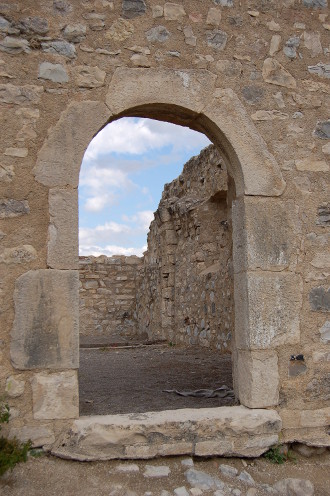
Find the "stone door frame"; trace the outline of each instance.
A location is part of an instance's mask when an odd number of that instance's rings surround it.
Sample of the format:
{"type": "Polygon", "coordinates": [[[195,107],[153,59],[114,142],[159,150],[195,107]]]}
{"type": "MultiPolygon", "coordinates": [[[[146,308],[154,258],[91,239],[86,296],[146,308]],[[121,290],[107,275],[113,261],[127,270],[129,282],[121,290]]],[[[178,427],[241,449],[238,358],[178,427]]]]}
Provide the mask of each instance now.
{"type": "MultiPolygon", "coordinates": [[[[12,360],[15,367],[22,369],[46,369],[47,373],[67,370],[75,371],[79,367],[78,324],[79,313],[78,270],[78,194],[79,172],[84,153],[91,140],[107,123],[125,116],[142,116],[188,126],[205,134],[218,148],[235,183],[236,196],[232,206],[235,315],[235,332],[233,350],[234,387],[241,404],[250,408],[266,408],[277,406],[279,398],[279,377],[276,347],[286,342],[296,342],[299,325],[297,318],[300,303],[294,299],[292,289],[299,283],[290,268],[291,260],[287,247],[279,245],[277,240],[287,237],[287,202],[280,198],[286,186],[278,165],[235,93],[230,89],[217,88],[215,75],[204,70],[139,69],[119,68],[114,73],[104,101],[74,101],[64,110],[55,126],[51,128],[38,156],[34,171],[35,179],[49,190],[49,224],[47,256],[47,268],[36,272],[45,274],[56,290],[60,288],[72,304],[72,318],[58,334],[58,346],[64,351],[55,355],[44,349],[42,355],[37,353],[31,360],[14,364],[18,355],[17,348],[24,346],[24,339],[15,339],[15,327],[19,327],[16,317],[12,337],[12,360]],[[281,329],[291,319],[293,323],[284,337],[281,329]]],[[[16,286],[16,307],[25,303],[19,296],[20,291],[26,290],[23,273],[16,286]]],[[[55,304],[56,294],[49,294],[49,307],[55,304]]],[[[74,389],[78,392],[78,381],[74,389]]]]}

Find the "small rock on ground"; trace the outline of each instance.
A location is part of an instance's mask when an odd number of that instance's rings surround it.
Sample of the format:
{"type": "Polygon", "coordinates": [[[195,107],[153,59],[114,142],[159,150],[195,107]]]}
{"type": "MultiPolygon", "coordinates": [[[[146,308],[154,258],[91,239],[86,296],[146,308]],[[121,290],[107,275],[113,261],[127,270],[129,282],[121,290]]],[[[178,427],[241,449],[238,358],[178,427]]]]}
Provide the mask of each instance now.
{"type": "Polygon", "coordinates": [[[190,496],[188,491],[187,490],[185,486],[184,486],[174,489],[174,492],[175,496],[190,496]]]}
{"type": "Polygon", "coordinates": [[[242,481],[248,483],[246,484],[254,485],[255,483],[254,479],[252,477],[248,472],[244,471],[242,471],[238,477],[238,479],[242,481]]]}
{"type": "Polygon", "coordinates": [[[185,476],[189,484],[203,490],[216,489],[224,489],[225,485],[221,480],[212,477],[208,474],[204,472],[193,469],[190,469],[185,472],[185,476]]]}
{"type": "Polygon", "coordinates": [[[167,466],[158,466],[146,465],[144,474],[143,475],[148,478],[166,477],[168,476],[170,472],[170,468],[167,466]]]}
{"type": "Polygon", "coordinates": [[[229,465],[223,464],[222,463],[219,467],[219,468],[221,472],[224,476],[232,477],[236,477],[238,473],[238,471],[236,468],[229,465]]]}
{"type": "Polygon", "coordinates": [[[314,487],[311,481],[303,479],[288,478],[279,481],[273,485],[274,489],[278,491],[280,495],[291,496],[314,496],[314,487]]]}

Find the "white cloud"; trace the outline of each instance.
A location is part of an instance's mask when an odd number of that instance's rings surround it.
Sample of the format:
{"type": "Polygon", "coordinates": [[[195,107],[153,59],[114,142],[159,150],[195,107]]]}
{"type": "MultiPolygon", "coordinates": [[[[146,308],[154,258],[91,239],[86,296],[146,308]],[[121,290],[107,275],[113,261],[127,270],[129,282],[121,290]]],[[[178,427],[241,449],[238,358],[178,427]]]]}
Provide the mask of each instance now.
{"type": "Polygon", "coordinates": [[[201,147],[209,145],[209,141],[203,134],[193,131],[188,128],[150,119],[123,118],[109,124],[103,128],[91,142],[85,154],[85,160],[96,160],[99,156],[114,153],[123,153],[135,155],[143,154],[149,151],[160,149],[166,146],[172,145],[174,149],[183,149],[187,151],[192,150],[199,146],[201,147]]]}
{"type": "Polygon", "coordinates": [[[104,255],[109,256],[118,255],[123,255],[127,256],[134,255],[141,257],[146,250],[147,248],[146,244],[145,246],[136,248],[132,247],[127,248],[115,245],[109,245],[104,247],[96,246],[90,246],[86,245],[79,248],[79,255],[85,256],[88,255],[97,256],[104,255]]]}
{"type": "MultiPolygon", "coordinates": [[[[131,246],[134,239],[146,238],[150,223],[153,219],[153,212],[149,211],[140,211],[131,217],[123,216],[123,220],[127,223],[106,222],[105,224],[94,227],[85,227],[79,229],[79,237],[80,253],[91,253],[92,249],[94,252],[102,250],[102,254],[106,250],[127,246],[131,246]],[[104,249],[100,247],[104,245],[104,249]]],[[[123,250],[141,250],[141,248],[120,248],[123,250]]]]}
{"type": "Polygon", "coordinates": [[[114,170],[105,168],[99,168],[91,164],[90,166],[82,168],[79,185],[81,190],[84,189],[88,193],[88,197],[84,205],[85,210],[92,212],[100,212],[107,206],[113,205],[121,192],[128,192],[137,187],[129,178],[126,173],[118,169],[114,170]]]}
{"type": "Polygon", "coordinates": [[[154,215],[153,211],[148,210],[146,211],[140,211],[133,215],[134,216],[129,216],[123,215],[122,218],[124,221],[133,223],[138,227],[142,228],[142,229],[147,231],[149,228],[150,224],[154,217],[154,215]]]}
{"type": "Polygon", "coordinates": [[[93,212],[98,212],[102,211],[105,207],[106,206],[111,203],[112,198],[105,194],[106,195],[102,195],[88,198],[85,203],[84,207],[86,211],[93,212]]]}

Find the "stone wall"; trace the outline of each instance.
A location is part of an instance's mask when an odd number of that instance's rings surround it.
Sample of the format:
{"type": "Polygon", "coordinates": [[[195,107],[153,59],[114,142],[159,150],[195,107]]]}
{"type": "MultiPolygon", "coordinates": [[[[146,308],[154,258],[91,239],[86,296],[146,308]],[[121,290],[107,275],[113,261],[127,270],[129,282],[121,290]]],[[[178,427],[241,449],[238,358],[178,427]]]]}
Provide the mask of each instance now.
{"type": "Polygon", "coordinates": [[[79,416],[78,401],[78,211],[77,190],[81,160],[90,141],[106,123],[124,116],[145,116],[184,125],[205,133],[218,149],[235,186],[232,209],[235,335],[232,341],[235,391],[242,405],[251,408],[276,408],[283,422],[281,440],[329,445],[329,362],[330,281],[329,226],[329,18],[327,0],[221,0],[162,2],[155,0],[13,0],[0,3],[0,102],[1,106],[0,163],[0,386],[11,392],[10,403],[16,414],[8,427],[17,435],[32,437],[36,444],[50,443],[79,416]]]}
{"type": "Polygon", "coordinates": [[[184,167],[181,175],[171,183],[166,185],[148,235],[148,248],[144,258],[144,266],[138,288],[137,309],[139,332],[148,334],[149,338],[162,338],[175,343],[216,347],[221,351],[229,350],[233,323],[233,286],[231,224],[228,219],[227,202],[227,174],[225,165],[215,147],[212,145],[202,151],[200,155],[191,159],[184,167]]]}
{"type": "Polygon", "coordinates": [[[79,257],[79,270],[80,288],[79,292],[80,304],[80,322],[79,331],[81,336],[98,337],[115,339],[115,337],[133,337],[137,331],[136,300],[136,280],[137,272],[143,261],[137,256],[117,256],[109,257],[103,256],[95,257],[89,256],[87,257],[79,257]]]}

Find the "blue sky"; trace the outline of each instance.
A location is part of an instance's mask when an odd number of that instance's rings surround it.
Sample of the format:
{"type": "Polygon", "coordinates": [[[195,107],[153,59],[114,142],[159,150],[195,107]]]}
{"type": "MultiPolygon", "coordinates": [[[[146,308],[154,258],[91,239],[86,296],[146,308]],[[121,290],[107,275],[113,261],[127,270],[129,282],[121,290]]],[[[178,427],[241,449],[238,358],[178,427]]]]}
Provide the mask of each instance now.
{"type": "Polygon", "coordinates": [[[181,173],[184,163],[210,143],[204,135],[183,127],[154,120],[134,118],[123,118],[106,126],[91,142],[85,154],[81,167],[79,187],[79,242],[81,255],[96,255],[135,254],[140,256],[146,248],[146,241],[149,225],[160,200],[165,183],[171,182],[181,173]]]}

